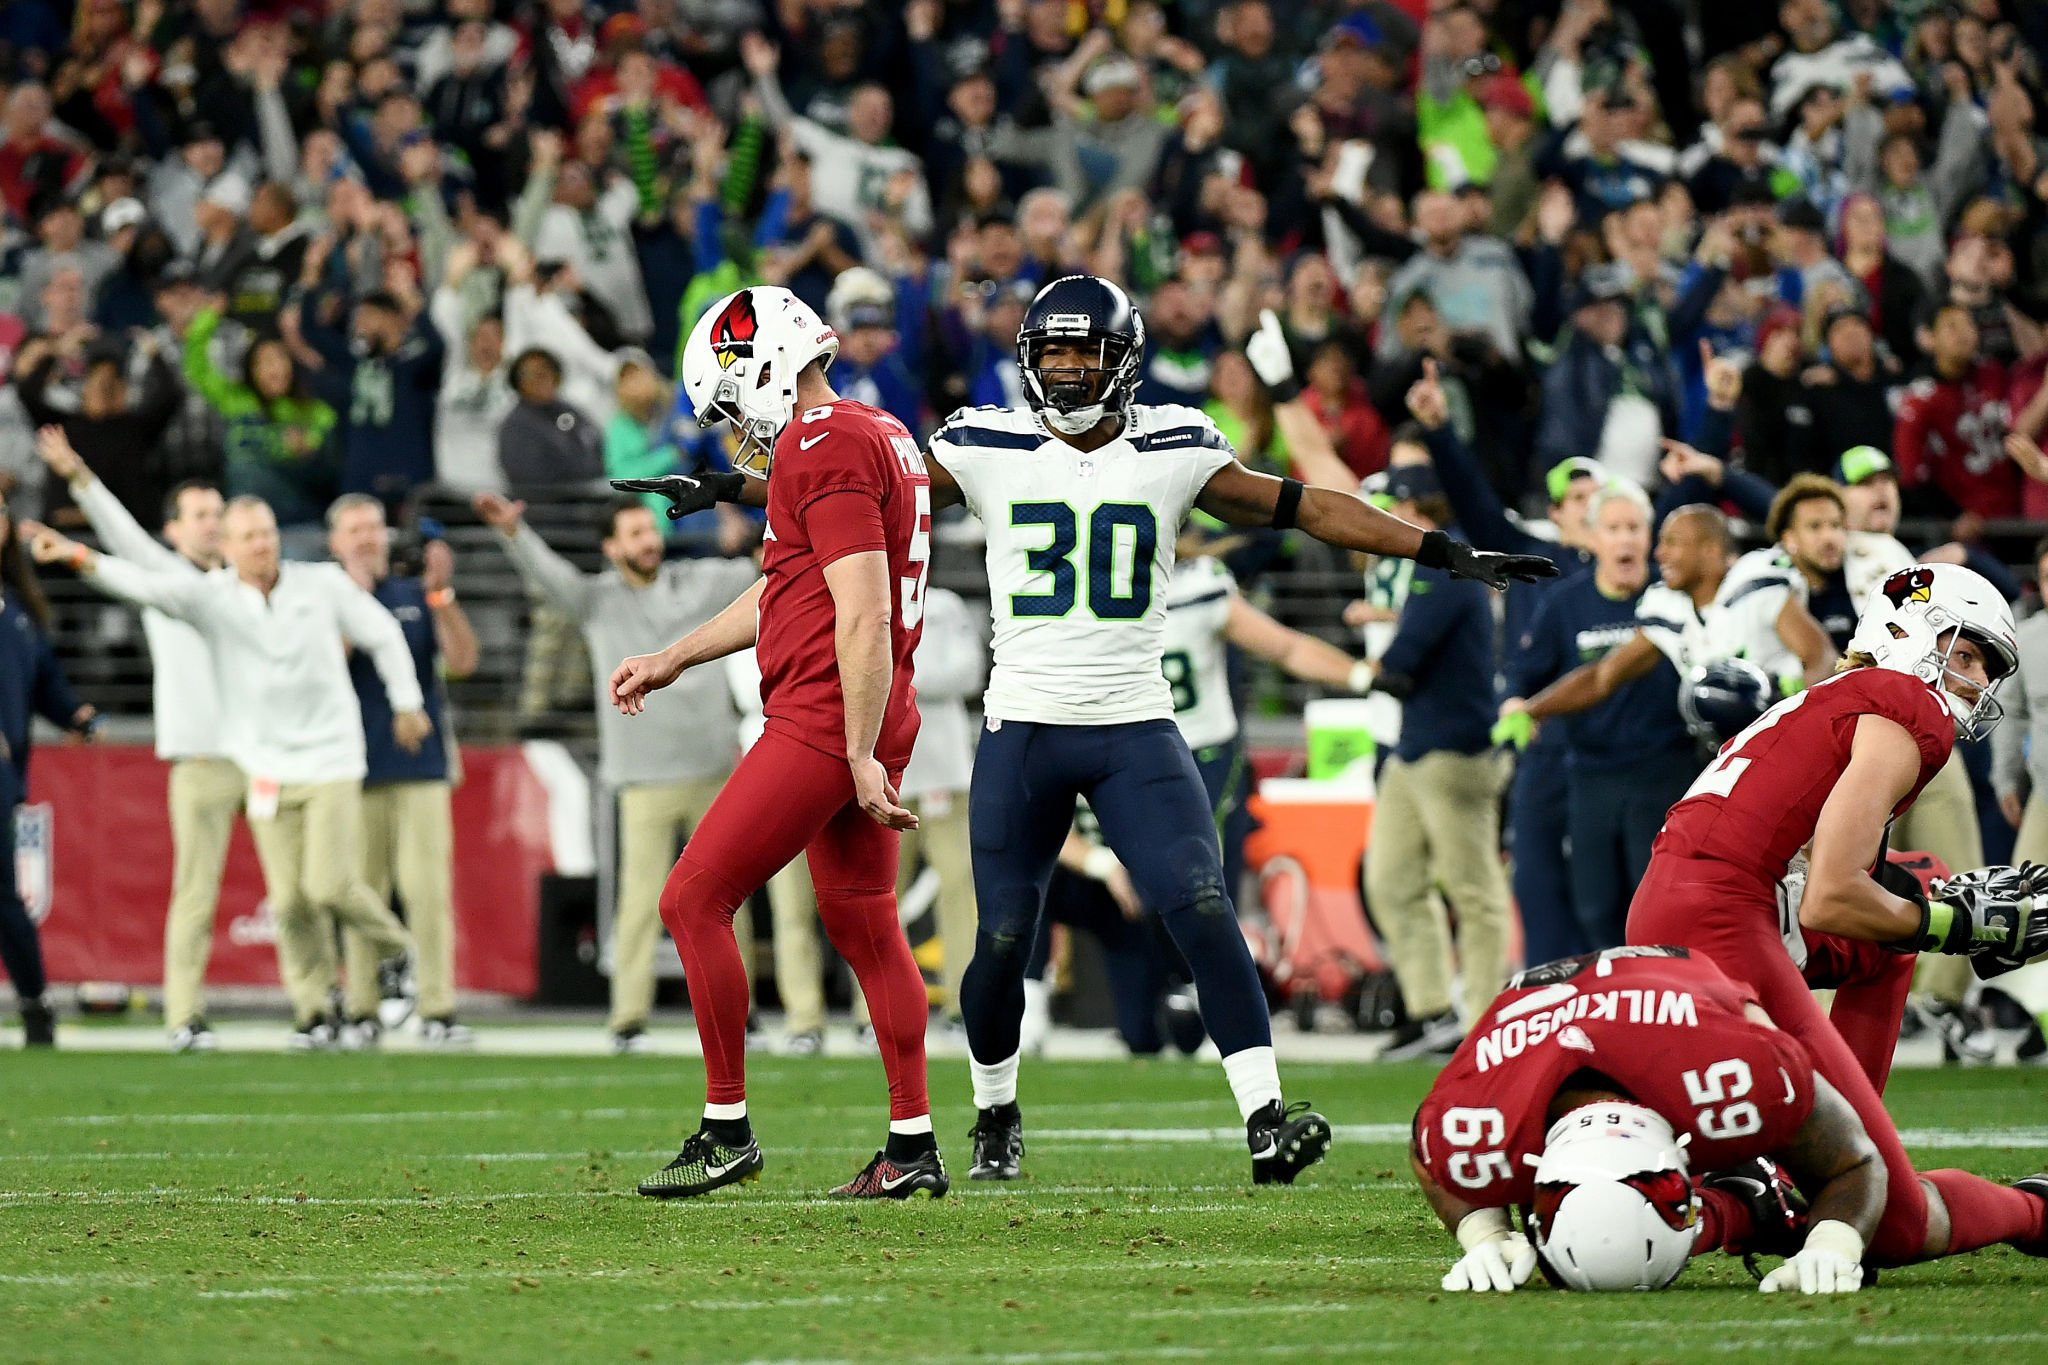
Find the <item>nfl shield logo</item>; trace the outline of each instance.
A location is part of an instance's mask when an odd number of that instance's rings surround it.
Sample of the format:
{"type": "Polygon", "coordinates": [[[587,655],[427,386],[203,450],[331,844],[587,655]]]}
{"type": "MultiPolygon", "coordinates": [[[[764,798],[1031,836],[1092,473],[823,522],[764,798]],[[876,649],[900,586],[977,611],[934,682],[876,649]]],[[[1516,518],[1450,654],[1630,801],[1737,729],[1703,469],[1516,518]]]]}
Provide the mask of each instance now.
{"type": "Polygon", "coordinates": [[[51,910],[53,877],[53,807],[46,803],[18,805],[14,812],[16,879],[21,898],[32,920],[41,925],[51,910]]]}

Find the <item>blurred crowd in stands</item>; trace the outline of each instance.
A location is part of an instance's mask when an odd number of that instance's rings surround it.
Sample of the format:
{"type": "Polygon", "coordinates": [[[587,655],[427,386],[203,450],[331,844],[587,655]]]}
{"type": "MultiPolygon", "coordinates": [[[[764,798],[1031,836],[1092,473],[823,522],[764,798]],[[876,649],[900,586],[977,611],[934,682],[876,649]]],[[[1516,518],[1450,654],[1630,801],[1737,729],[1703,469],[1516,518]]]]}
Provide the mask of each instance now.
{"type": "MultiPolygon", "coordinates": [[[[1586,523],[1592,486],[1626,480],[1659,503],[1719,502],[1749,543],[1784,542],[1837,649],[1853,623],[1854,535],[1898,535],[1911,550],[1985,568],[2014,599],[2033,591],[2033,542],[2048,511],[2048,145],[2038,136],[2048,7],[1987,0],[1531,0],[219,0],[17,0],[1,8],[0,464],[15,508],[64,528],[84,521],[33,455],[32,427],[55,423],[137,520],[162,525],[165,494],[194,477],[272,504],[289,554],[320,556],[333,498],[368,493],[408,535],[441,534],[420,510],[493,494],[556,503],[604,480],[725,464],[726,433],[701,427],[671,382],[680,339],[709,302],[746,283],[786,284],[840,331],[833,385],[926,433],[961,404],[1020,404],[1014,333],[1040,285],[1079,270],[1119,281],[1141,305],[1149,334],[1139,399],[1204,408],[1250,466],[1373,491],[1392,465],[1459,459],[1435,489],[1393,498],[1483,542],[1528,532],[1607,572],[1600,590],[1639,595],[1652,572],[1649,531],[1626,545],[1586,523]],[[1277,313],[1323,441],[1297,451],[1243,348],[1265,308],[1277,313]],[[1833,533],[1765,515],[1774,492],[1805,475],[1839,490],[1833,533]]],[[[2024,763],[1973,756],[1987,840],[2009,842],[2027,792],[2024,763]]],[[[667,529],[671,555],[746,555],[759,523],[730,507],[667,529]]],[[[1543,597],[1518,586],[1494,661],[1506,697],[1543,686],[1522,643],[1543,597]]],[[[1235,551],[1230,563],[1254,595],[1309,561],[1277,534],[1235,551]]],[[[1370,581],[1352,612],[1293,622],[1329,633],[1399,622],[1402,594],[1370,581]]],[[[529,714],[580,694],[552,664],[529,678],[529,714]]],[[[1551,676],[1627,636],[1593,631],[1551,676]]],[[[577,633],[537,605],[540,641],[577,633]]]]}

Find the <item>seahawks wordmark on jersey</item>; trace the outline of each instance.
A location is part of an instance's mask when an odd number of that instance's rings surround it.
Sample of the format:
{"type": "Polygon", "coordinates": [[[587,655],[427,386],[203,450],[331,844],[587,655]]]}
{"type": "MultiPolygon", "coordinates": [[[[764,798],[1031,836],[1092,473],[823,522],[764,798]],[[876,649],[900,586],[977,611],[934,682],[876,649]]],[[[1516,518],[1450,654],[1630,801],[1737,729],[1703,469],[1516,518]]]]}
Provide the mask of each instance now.
{"type": "Polygon", "coordinates": [[[1173,696],[1161,666],[1167,597],[1178,529],[1209,479],[1235,458],[1228,442],[1204,414],[1192,407],[1131,405],[1118,438],[1086,453],[1048,434],[1030,411],[988,407],[960,410],[931,438],[930,453],[953,476],[986,531],[986,561],[991,594],[994,666],[983,704],[988,719],[1074,725],[1116,724],[1174,717],[1173,696]]]}
{"type": "Polygon", "coordinates": [[[1168,587],[1161,667],[1170,691],[1175,719],[1187,744],[1193,751],[1224,744],[1235,738],[1239,729],[1228,677],[1225,635],[1236,585],[1233,574],[1219,559],[1205,556],[1179,562],[1174,568],[1168,587]]]}
{"type": "Polygon", "coordinates": [[[1741,555],[1729,569],[1713,599],[1704,610],[1698,609],[1689,594],[1658,583],[1647,588],[1638,602],[1637,619],[1641,629],[1682,675],[1694,667],[1729,658],[1748,659],[1774,678],[1801,671],[1802,662],[1778,635],[1777,622],[1788,600],[1808,601],[1808,584],[1782,551],[1769,547],[1741,555]]]}

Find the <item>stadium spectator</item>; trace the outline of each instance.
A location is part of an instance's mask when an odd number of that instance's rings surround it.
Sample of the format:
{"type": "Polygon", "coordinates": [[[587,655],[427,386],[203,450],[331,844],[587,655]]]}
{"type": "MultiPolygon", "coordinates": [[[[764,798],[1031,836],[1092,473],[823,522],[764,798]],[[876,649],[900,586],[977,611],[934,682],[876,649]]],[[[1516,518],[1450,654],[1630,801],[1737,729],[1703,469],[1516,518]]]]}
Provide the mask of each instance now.
{"type": "Polygon", "coordinates": [[[1899,406],[1892,445],[1900,483],[1909,503],[1934,512],[1961,510],[1989,518],[2018,515],[2023,474],[2003,453],[2007,419],[2007,376],[2003,366],[1979,352],[1979,329],[1968,304],[1952,299],[1935,304],[1922,323],[1919,340],[1927,356],[1928,373],[1914,382],[1899,406]]]}
{"type": "MultiPolygon", "coordinates": [[[[1624,917],[1664,814],[1698,772],[1697,753],[1677,711],[1678,678],[1668,661],[1662,659],[1648,675],[1618,690],[1606,703],[1568,717],[1561,726],[1568,753],[1568,820],[1574,905],[1586,943],[1595,950],[1622,942],[1624,917]]],[[[1648,500],[1635,486],[1615,481],[1595,492],[1587,512],[1594,567],[1546,591],[1517,654],[1510,657],[1503,720],[1525,711],[1540,689],[1583,663],[1592,662],[1634,636],[1636,603],[1648,581],[1651,512],[1648,500]]],[[[1528,738],[1526,725],[1502,731],[1520,741],[1528,738]]]]}
{"type": "Polygon", "coordinates": [[[15,991],[26,1047],[54,1046],[55,1012],[45,997],[47,979],[37,927],[22,899],[15,859],[15,810],[27,799],[32,717],[38,715],[72,734],[91,735],[98,724],[96,709],[77,700],[48,640],[50,611],[29,562],[23,537],[41,530],[31,523],[16,525],[4,501],[0,501],[0,654],[0,740],[4,740],[4,764],[0,764],[0,794],[4,794],[4,832],[0,832],[0,961],[15,991]]]}
{"type": "MultiPolygon", "coordinates": [[[[154,452],[185,396],[176,373],[153,336],[143,335],[132,360],[119,338],[103,337],[86,347],[85,372],[74,393],[52,394],[51,381],[60,364],[59,353],[43,340],[32,341],[16,358],[18,398],[36,427],[60,426],[68,444],[104,475],[115,498],[134,515],[161,506],[168,486],[154,452]],[[131,385],[130,369],[140,367],[139,381],[131,385]]],[[[77,524],[80,514],[70,505],[61,484],[44,490],[43,517],[59,524],[77,524]]]]}
{"type": "Polygon", "coordinates": [[[1629,311],[1630,284],[1614,266],[1590,268],[1573,293],[1570,332],[1560,338],[1558,354],[1542,378],[1542,415],[1536,437],[1536,459],[1550,465],[1575,455],[1593,455],[1617,473],[1643,484],[1651,481],[1658,459],[1658,437],[1677,429],[1676,382],[1668,353],[1629,311]]]}
{"type": "Polygon", "coordinates": [[[503,491],[503,478],[498,459],[498,432],[518,400],[510,385],[505,357],[505,327],[501,315],[489,312],[473,317],[463,292],[464,283],[480,263],[480,249],[472,242],[463,242],[450,251],[446,274],[433,294],[428,313],[441,336],[445,357],[436,405],[433,445],[436,482],[465,495],[481,491],[503,491]]]}
{"type": "MultiPolygon", "coordinates": [[[[416,948],[417,1002],[424,1045],[453,1048],[474,1042],[470,1030],[455,1019],[452,786],[457,759],[444,680],[460,680],[474,671],[480,655],[476,635],[453,589],[454,556],[444,539],[426,539],[417,577],[392,573],[390,532],[379,500],[360,492],[343,494],[327,514],[329,551],[355,584],[389,610],[403,631],[432,729],[432,741],[407,750],[391,739],[393,705],[375,666],[361,650],[350,656],[350,675],[362,713],[367,752],[363,794],[362,877],[379,900],[388,903],[395,888],[416,948]]],[[[380,982],[378,953],[371,937],[352,926],[343,932],[346,979],[343,1025],[357,1047],[374,1045],[381,1031],[377,1004],[396,993],[389,982],[380,982]]]]}
{"type": "Polygon", "coordinates": [[[517,404],[504,418],[498,432],[498,461],[506,483],[515,488],[544,488],[591,482],[603,475],[602,433],[597,424],[558,397],[563,367],[550,352],[536,348],[523,351],[513,360],[510,373],[517,404]]]}
{"type": "Polygon", "coordinates": [[[214,359],[212,343],[223,316],[224,300],[215,292],[198,308],[187,327],[184,350],[185,378],[225,419],[224,459],[227,496],[261,498],[282,528],[295,529],[317,525],[340,474],[329,444],[338,417],[332,406],[311,394],[309,384],[283,338],[258,336],[247,349],[239,381],[221,369],[214,359]]]}
{"type": "MultiPolygon", "coordinates": [[[[1454,971],[1463,981],[1465,1018],[1476,1019],[1508,974],[1508,887],[1499,855],[1499,804],[1508,769],[1490,739],[1494,711],[1487,690],[1450,681],[1491,677],[1497,666],[1492,608],[1483,586],[1458,581],[1443,571],[1417,567],[1393,640],[1373,666],[1373,688],[1403,702],[1401,738],[1379,774],[1366,887],[1407,1007],[1408,1021],[1382,1055],[1389,1059],[1449,1054],[1464,1035],[1449,991],[1454,971]],[[1434,899],[1438,887],[1457,912],[1456,957],[1444,910],[1434,899]]],[[[1429,464],[1399,466],[1389,472],[1387,487],[1394,514],[1429,530],[1450,528],[1450,510],[1429,464]]]]}
{"type": "Polygon", "coordinates": [[[612,998],[607,1030],[615,1051],[642,1052],[654,995],[655,952],[662,933],[657,901],[680,844],[696,825],[734,766],[736,722],[724,684],[713,671],[694,671],[658,695],[628,730],[626,716],[609,705],[604,688],[613,662],[668,645],[728,606],[757,576],[747,560],[663,560],[663,541],[653,513],[636,498],[618,499],[608,509],[603,549],[610,566],[603,574],[584,574],[549,548],[522,518],[525,504],[482,492],[472,502],[477,515],[504,538],[507,552],[529,588],[582,630],[593,661],[599,729],[599,776],[609,800],[616,799],[617,868],[610,940],[612,998]]]}
{"type": "Polygon", "coordinates": [[[67,564],[108,594],[185,621],[207,640],[211,677],[221,703],[223,749],[249,779],[247,810],[278,929],[279,966],[296,1020],[291,1045],[303,1051],[330,1048],[339,1036],[328,1012],[332,924],[364,930],[382,959],[409,952],[411,938],[360,876],[365,737],[348,674],[347,645],[369,655],[391,701],[393,742],[409,751],[438,738],[424,709],[420,684],[397,621],[337,566],[283,562],[277,521],[261,499],[245,496],[230,501],[222,519],[222,550],[235,572],[196,574],[183,567],[146,565],[94,552],[42,527],[34,535],[38,562],[67,564]]]}
{"type": "Polygon", "coordinates": [[[1518,356],[1529,332],[1534,298],[1528,279],[1512,251],[1500,240],[1471,234],[1453,195],[1432,189],[1416,197],[1413,214],[1422,249],[1408,258],[1387,282],[1388,308],[1381,325],[1382,348],[1389,347],[1398,314],[1415,293],[1426,293],[1446,326],[1452,330],[1483,332],[1502,356],[1518,356]]]}
{"type": "Polygon", "coordinates": [[[391,506],[403,502],[413,488],[435,479],[434,430],[445,352],[441,338],[427,316],[407,267],[386,270],[395,287],[368,291],[350,301],[325,290],[299,300],[292,324],[321,364],[312,370],[313,387],[345,418],[341,486],[345,492],[372,493],[391,506]]]}
{"type": "MultiPolygon", "coordinates": [[[[153,607],[142,612],[152,671],[152,714],[156,756],[169,764],[168,809],[173,851],[172,886],[164,933],[163,1014],[173,1051],[212,1051],[218,1043],[206,1016],[204,986],[229,838],[247,795],[248,781],[225,751],[207,641],[193,626],[153,607]]],[[[217,487],[189,481],[172,488],[163,499],[162,541],[146,531],[132,509],[123,503],[70,444],[61,428],[46,428],[38,434],[38,452],[54,477],[64,482],[100,542],[110,552],[141,565],[195,576],[221,567],[220,535],[223,501],[217,487]]]]}

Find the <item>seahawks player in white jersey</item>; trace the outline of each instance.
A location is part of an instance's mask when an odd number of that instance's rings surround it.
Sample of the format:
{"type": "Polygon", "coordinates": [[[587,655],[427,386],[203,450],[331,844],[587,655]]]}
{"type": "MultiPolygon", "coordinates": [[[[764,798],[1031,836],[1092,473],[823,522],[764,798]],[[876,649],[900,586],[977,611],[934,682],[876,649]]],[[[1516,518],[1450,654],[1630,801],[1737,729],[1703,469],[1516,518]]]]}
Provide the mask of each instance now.
{"type": "Polygon", "coordinates": [[[1788,693],[1829,674],[1837,657],[1831,640],[1807,610],[1805,579],[1775,550],[1756,551],[1731,562],[1732,538],[1725,516],[1713,507],[1694,503],[1671,512],[1663,524],[1655,551],[1662,582],[1646,590],[1637,604],[1637,634],[1596,661],[1580,666],[1528,700],[1524,713],[1534,723],[1597,705],[1623,686],[1649,674],[1663,656],[1688,680],[1700,669],[1723,659],[1746,659],[1758,665],[1788,693]]]}
{"type": "MultiPolygon", "coordinates": [[[[1082,796],[1148,909],[1158,915],[1195,975],[1204,1020],[1245,1120],[1255,1183],[1288,1182],[1323,1155],[1331,1130],[1322,1115],[1284,1107],[1263,993],[1223,881],[1219,845],[1194,759],[1173,723],[1172,692],[1161,670],[1166,584],[1174,563],[1174,532],[1194,506],[1229,524],[1299,529],[1336,546],[1415,559],[1504,588],[1510,579],[1554,576],[1550,559],[1486,553],[1392,517],[1351,495],[1248,471],[1199,409],[1132,403],[1144,346],[1144,324],[1120,287],[1092,276],[1065,276],[1044,287],[1028,309],[1017,342],[1026,409],[979,408],[957,412],[932,438],[927,462],[935,508],[962,501],[984,520],[994,628],[994,664],[969,799],[979,930],[962,992],[977,1108],[974,1178],[1015,1178],[1024,1144],[1016,1093],[1022,984],[1051,872],[1082,796]]],[[[759,497],[756,484],[716,474],[658,481],[684,514],[719,498],[759,497]]]]}

